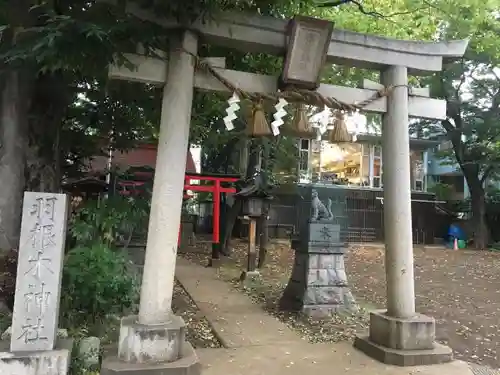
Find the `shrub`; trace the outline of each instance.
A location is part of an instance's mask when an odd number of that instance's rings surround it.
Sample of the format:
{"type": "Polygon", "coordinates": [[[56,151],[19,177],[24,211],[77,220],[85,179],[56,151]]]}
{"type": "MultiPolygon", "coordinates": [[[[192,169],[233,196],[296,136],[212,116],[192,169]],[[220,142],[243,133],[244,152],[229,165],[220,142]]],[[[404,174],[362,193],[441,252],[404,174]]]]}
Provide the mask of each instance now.
{"type": "Polygon", "coordinates": [[[63,273],[61,304],[61,317],[68,326],[91,326],[103,321],[108,314],[119,314],[133,305],[138,295],[137,280],[136,274],[123,254],[112,250],[104,244],[96,244],[90,247],[78,247],[69,251],[66,257],[63,273]]]}
{"type": "Polygon", "coordinates": [[[75,244],[89,246],[95,243],[104,243],[109,246],[113,246],[119,243],[127,247],[133,235],[144,232],[147,225],[147,221],[149,213],[149,201],[142,199],[135,199],[118,196],[114,196],[101,201],[93,200],[87,201],[78,208],[75,214],[71,217],[69,231],[75,244]]]}

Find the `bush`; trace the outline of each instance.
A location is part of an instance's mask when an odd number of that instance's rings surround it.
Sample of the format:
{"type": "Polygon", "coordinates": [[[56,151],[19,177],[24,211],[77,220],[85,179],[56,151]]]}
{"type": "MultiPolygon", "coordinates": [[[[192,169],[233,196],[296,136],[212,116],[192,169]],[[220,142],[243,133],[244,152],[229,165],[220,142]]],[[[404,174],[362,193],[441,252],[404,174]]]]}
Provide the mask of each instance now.
{"type": "Polygon", "coordinates": [[[149,201],[142,199],[135,199],[118,196],[114,196],[101,201],[93,200],[87,201],[79,207],[75,214],[71,217],[69,229],[73,242],[81,246],[91,246],[95,243],[103,243],[109,246],[115,246],[120,243],[126,248],[131,240],[132,236],[144,232],[147,227],[147,222],[149,214],[149,201]]]}
{"type": "Polygon", "coordinates": [[[118,314],[131,307],[137,301],[138,293],[136,274],[127,260],[122,253],[113,251],[105,245],[97,244],[90,247],[78,247],[72,250],[67,254],[63,271],[61,306],[61,316],[66,326],[85,326],[90,327],[104,321],[107,315],[118,314]]]}

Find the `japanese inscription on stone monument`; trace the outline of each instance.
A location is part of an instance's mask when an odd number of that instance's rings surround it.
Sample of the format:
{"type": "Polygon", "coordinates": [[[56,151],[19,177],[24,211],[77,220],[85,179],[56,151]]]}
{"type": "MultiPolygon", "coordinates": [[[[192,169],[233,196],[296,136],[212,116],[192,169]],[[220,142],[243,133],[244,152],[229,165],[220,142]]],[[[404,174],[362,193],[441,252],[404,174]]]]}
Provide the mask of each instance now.
{"type": "Polygon", "coordinates": [[[326,222],[310,222],[309,225],[309,242],[315,243],[333,243],[337,244],[340,243],[340,225],[326,222]]]}
{"type": "Polygon", "coordinates": [[[18,265],[11,342],[11,352],[24,351],[53,350],[58,326],[61,275],[64,253],[67,216],[67,196],[63,194],[25,192],[23,206],[22,223],[18,259],[18,265]]]}

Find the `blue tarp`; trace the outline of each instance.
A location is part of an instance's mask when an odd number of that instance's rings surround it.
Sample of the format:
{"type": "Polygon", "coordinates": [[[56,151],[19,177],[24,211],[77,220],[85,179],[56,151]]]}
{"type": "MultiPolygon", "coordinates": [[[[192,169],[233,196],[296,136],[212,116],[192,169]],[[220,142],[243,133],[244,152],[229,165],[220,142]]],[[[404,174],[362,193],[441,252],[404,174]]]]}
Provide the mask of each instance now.
{"type": "Polygon", "coordinates": [[[457,238],[459,240],[466,240],[466,236],[464,232],[460,226],[453,224],[449,226],[448,233],[448,237],[451,239],[457,238]]]}

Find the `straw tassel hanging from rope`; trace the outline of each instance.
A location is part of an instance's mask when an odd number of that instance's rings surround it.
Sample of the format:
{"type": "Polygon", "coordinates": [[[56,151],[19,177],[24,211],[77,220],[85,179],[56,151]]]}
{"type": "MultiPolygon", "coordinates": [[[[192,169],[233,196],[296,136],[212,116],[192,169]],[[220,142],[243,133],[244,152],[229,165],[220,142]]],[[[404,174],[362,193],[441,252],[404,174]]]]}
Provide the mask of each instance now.
{"type": "Polygon", "coordinates": [[[352,142],[352,137],[349,133],[346,125],[344,113],[341,111],[336,111],[335,121],[333,125],[333,129],[330,132],[329,142],[334,143],[352,142]]]}
{"type": "Polygon", "coordinates": [[[302,138],[306,138],[311,139],[316,138],[316,130],[309,121],[306,110],[306,106],[303,104],[298,104],[295,109],[294,117],[292,122],[291,131],[294,135],[302,138]]]}
{"type": "Polygon", "coordinates": [[[252,114],[250,120],[247,125],[247,131],[248,135],[257,137],[262,136],[268,136],[272,134],[270,127],[265,114],[262,101],[252,103],[252,114]]]}

